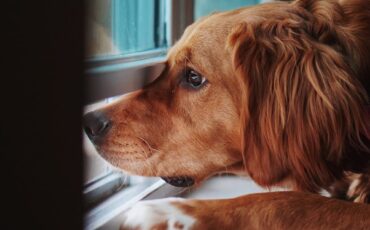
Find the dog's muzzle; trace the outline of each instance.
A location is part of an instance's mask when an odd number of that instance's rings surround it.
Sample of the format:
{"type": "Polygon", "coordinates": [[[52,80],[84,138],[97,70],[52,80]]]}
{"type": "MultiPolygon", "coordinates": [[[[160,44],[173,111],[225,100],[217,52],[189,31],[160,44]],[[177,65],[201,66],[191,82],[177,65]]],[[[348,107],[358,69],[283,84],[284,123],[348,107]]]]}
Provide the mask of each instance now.
{"type": "Polygon", "coordinates": [[[167,183],[173,186],[178,187],[189,187],[193,185],[194,183],[194,179],[190,177],[185,176],[182,176],[178,177],[162,177],[163,180],[167,183]]]}

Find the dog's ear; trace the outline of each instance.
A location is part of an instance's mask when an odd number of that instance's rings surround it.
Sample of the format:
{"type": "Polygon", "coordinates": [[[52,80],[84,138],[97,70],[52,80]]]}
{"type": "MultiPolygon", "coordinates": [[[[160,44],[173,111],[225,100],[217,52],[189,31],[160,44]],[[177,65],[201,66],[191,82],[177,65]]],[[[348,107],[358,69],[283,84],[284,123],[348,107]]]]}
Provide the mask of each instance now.
{"type": "Polygon", "coordinates": [[[341,18],[340,13],[341,9],[339,4],[337,0],[294,0],[296,1],[292,1],[292,5],[304,8],[306,10],[317,17],[326,21],[333,21],[337,20],[341,18]]]}
{"type": "Polygon", "coordinates": [[[237,75],[242,79],[244,84],[245,109],[242,115],[244,122],[244,162],[251,177],[261,185],[269,185],[280,182],[289,177],[295,180],[297,189],[316,191],[323,185],[329,185],[335,177],[341,177],[340,173],[333,175],[337,168],[341,167],[341,161],[346,153],[345,146],[350,144],[356,147],[362,145],[360,136],[365,130],[363,106],[366,100],[366,93],[356,78],[344,55],[338,50],[312,36],[313,25],[291,18],[279,20],[265,20],[258,22],[241,24],[234,28],[229,37],[229,45],[232,49],[233,63],[237,75]]]}
{"type": "Polygon", "coordinates": [[[366,79],[369,68],[367,67],[370,63],[367,57],[370,50],[368,43],[370,36],[370,30],[368,21],[370,20],[370,3],[366,0],[339,1],[335,0],[294,0],[291,4],[295,9],[297,14],[304,20],[310,21],[311,22],[306,24],[307,33],[319,42],[330,45],[347,57],[352,69],[356,72],[366,69],[365,72],[359,74],[362,79],[364,84],[368,84],[366,79]]]}

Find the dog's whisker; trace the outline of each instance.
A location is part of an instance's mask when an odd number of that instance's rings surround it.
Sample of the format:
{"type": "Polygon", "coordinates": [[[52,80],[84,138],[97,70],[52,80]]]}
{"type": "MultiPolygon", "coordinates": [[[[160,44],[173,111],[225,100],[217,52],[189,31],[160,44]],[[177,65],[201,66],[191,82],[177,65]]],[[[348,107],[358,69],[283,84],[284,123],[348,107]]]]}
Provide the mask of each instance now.
{"type": "Polygon", "coordinates": [[[152,163],[147,161],[145,161],[145,165],[146,164],[148,168],[151,172],[153,176],[158,176],[154,169],[155,169],[152,163]]]}
{"type": "MultiPolygon", "coordinates": [[[[144,163],[151,172],[153,176],[154,176],[158,175],[155,173],[154,166],[148,161],[147,161],[149,158],[147,151],[142,147],[140,146],[141,150],[142,148],[142,153],[143,153],[146,160],[145,162],[144,160],[144,163]]],[[[141,140],[145,143],[146,143],[146,144],[151,151],[152,149],[158,152],[160,152],[159,150],[152,148],[146,140],[142,138],[138,137],[137,138],[141,140]]]]}
{"type": "Polygon", "coordinates": [[[140,139],[142,141],[147,145],[150,150],[155,150],[153,151],[161,152],[161,151],[152,147],[148,142],[149,141],[147,141],[143,138],[136,136],[136,138],[140,139]]]}
{"type": "Polygon", "coordinates": [[[225,172],[226,173],[228,173],[229,172],[227,164],[224,164],[225,172]]]}

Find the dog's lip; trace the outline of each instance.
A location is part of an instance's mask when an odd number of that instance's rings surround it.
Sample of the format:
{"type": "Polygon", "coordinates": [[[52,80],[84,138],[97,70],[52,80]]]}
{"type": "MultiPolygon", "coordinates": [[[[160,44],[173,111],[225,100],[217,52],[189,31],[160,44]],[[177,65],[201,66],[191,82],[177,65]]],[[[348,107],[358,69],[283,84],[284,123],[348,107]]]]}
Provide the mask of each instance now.
{"type": "Polygon", "coordinates": [[[173,186],[178,187],[189,187],[193,185],[194,185],[195,181],[192,177],[186,176],[176,176],[174,177],[161,177],[165,182],[173,186]]]}

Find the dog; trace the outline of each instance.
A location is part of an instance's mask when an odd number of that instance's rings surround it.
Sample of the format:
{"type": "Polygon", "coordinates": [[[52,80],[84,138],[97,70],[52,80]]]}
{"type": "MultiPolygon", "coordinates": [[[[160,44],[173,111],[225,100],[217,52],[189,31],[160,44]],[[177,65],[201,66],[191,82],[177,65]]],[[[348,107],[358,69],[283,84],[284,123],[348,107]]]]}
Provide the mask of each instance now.
{"type": "Polygon", "coordinates": [[[131,93],[108,107],[87,114],[84,118],[86,132],[103,158],[113,165],[128,172],[145,176],[158,176],[174,186],[194,186],[216,173],[225,172],[248,176],[261,186],[289,186],[292,191],[247,195],[232,199],[218,200],[187,200],[176,198],[139,202],[125,213],[122,229],[370,229],[370,207],[369,203],[370,181],[370,135],[368,101],[370,70],[370,0],[297,0],[291,3],[281,2],[268,3],[226,12],[215,13],[196,22],[188,27],[181,38],[169,51],[165,69],[157,79],[142,89],[131,93]],[[330,198],[319,195],[322,190],[330,192],[330,198]]]}

